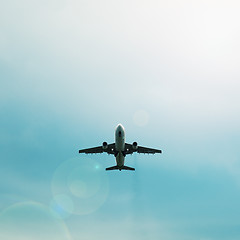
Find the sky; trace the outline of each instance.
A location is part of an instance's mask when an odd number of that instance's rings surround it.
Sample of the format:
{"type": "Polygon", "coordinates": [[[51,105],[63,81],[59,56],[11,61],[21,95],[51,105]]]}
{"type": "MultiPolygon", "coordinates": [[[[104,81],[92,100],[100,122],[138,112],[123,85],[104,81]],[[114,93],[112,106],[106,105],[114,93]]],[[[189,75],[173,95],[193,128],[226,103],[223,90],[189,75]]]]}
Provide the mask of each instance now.
{"type": "Polygon", "coordinates": [[[172,240],[238,240],[240,236],[240,153],[239,143],[240,131],[240,73],[239,69],[240,63],[240,2],[233,0],[205,0],[201,1],[177,0],[120,1],[72,0],[1,0],[0,9],[0,238],[7,240],[96,240],[110,239],[143,240],[149,239],[172,240]],[[115,158],[106,154],[92,155],[78,154],[79,149],[98,146],[105,142],[114,143],[114,129],[119,122],[124,125],[126,132],[126,143],[137,141],[139,145],[162,149],[163,154],[149,155],[134,154],[126,157],[126,165],[137,168],[135,172],[125,171],[106,172],[104,168],[115,165],[115,158]]]}

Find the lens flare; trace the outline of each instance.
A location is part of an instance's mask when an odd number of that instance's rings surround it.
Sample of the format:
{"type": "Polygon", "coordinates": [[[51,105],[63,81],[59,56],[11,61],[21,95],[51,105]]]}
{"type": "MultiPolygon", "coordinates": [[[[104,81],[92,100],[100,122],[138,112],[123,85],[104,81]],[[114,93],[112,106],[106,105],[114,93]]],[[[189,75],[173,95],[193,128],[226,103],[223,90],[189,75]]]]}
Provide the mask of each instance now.
{"type": "Polygon", "coordinates": [[[70,240],[71,238],[68,230],[66,226],[63,221],[53,216],[49,208],[42,204],[35,202],[24,202],[22,203],[18,203],[11,206],[2,211],[0,215],[0,239],[9,240],[17,239],[20,240],[27,240],[29,239],[40,240],[44,239],[49,240],[70,240]]]}
{"type": "Polygon", "coordinates": [[[74,207],[74,205],[70,197],[66,195],[62,194],[58,195],[56,195],[50,203],[50,207],[51,211],[55,214],[55,216],[61,219],[64,219],[68,217],[72,214],[74,207]]]}
{"type": "MultiPolygon", "coordinates": [[[[55,198],[55,201],[57,205],[62,207],[66,213],[71,213],[80,215],[84,214],[88,214],[93,212],[97,210],[105,201],[108,195],[109,186],[108,182],[108,178],[103,168],[100,164],[89,158],[80,157],[82,158],[76,158],[70,159],[62,163],[56,170],[53,177],[52,182],[52,191],[54,196],[66,196],[71,199],[72,204],[72,208],[65,201],[65,208],[63,203],[60,203],[60,200],[55,198]]],[[[62,214],[63,218],[65,218],[65,214],[62,214]]]]}

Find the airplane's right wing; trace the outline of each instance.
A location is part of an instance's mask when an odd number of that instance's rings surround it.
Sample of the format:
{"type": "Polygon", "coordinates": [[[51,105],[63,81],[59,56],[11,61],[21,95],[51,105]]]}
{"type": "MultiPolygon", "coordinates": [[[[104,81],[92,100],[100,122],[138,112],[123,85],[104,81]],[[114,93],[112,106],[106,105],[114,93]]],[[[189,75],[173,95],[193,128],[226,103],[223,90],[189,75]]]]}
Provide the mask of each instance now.
{"type": "Polygon", "coordinates": [[[109,154],[114,154],[115,152],[115,143],[111,143],[113,144],[108,144],[106,148],[106,149],[101,146],[91,148],[79,150],[79,153],[92,154],[97,153],[101,153],[105,152],[109,154]]]}
{"type": "Polygon", "coordinates": [[[139,146],[135,145],[135,146],[132,144],[125,143],[125,153],[128,154],[132,154],[134,152],[148,154],[162,153],[162,150],[150,148],[139,146]]]}

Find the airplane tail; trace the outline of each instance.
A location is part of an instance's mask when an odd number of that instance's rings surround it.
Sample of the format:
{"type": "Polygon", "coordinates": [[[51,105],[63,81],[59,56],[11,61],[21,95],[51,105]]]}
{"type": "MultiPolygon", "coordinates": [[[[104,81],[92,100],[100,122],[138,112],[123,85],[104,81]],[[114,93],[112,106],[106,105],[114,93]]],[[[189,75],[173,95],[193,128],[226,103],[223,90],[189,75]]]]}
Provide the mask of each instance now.
{"type": "Polygon", "coordinates": [[[135,171],[135,168],[130,167],[126,166],[119,167],[117,166],[114,166],[106,168],[106,171],[113,170],[121,170],[119,171],[124,170],[128,170],[135,171]]]}

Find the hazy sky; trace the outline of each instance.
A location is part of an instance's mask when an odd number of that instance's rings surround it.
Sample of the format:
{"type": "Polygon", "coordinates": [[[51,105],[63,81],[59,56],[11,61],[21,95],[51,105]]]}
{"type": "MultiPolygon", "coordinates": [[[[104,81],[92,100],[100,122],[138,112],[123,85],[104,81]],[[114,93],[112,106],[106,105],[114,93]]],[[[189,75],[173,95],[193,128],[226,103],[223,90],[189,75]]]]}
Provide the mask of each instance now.
{"type": "Polygon", "coordinates": [[[57,0],[0,0],[0,220],[0,238],[6,240],[82,240],[109,239],[144,240],[148,239],[173,240],[238,240],[240,236],[240,150],[239,144],[240,130],[240,69],[240,2],[231,0],[181,1],[174,0],[164,1],[57,0]],[[163,149],[163,155],[135,155],[126,157],[126,165],[137,168],[135,172],[123,171],[105,172],[104,168],[115,165],[114,157],[106,155],[78,155],[78,149],[101,145],[103,141],[114,142],[114,127],[121,122],[126,129],[126,142],[137,141],[139,145],[163,149]]]}

